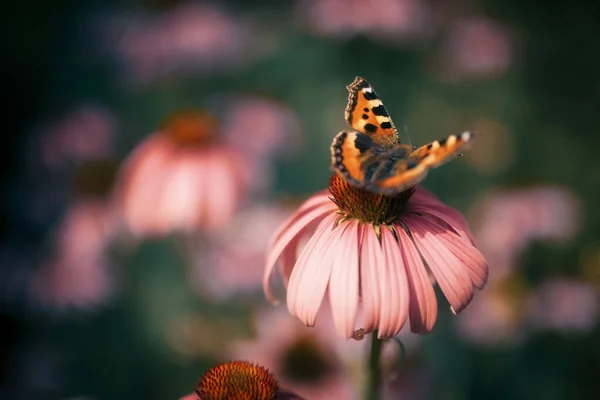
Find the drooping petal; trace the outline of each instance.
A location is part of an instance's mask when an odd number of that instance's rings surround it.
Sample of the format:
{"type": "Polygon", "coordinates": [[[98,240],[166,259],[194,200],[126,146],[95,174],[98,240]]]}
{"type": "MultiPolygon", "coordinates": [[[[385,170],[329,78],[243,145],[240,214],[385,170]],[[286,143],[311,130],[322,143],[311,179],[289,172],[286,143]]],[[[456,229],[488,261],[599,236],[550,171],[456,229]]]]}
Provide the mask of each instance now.
{"type": "Polygon", "coordinates": [[[417,213],[427,213],[441,219],[450,225],[459,235],[473,243],[474,240],[466,218],[457,210],[448,206],[437,199],[437,197],[425,189],[418,187],[410,198],[410,211],[417,213]]]}
{"type": "Polygon", "coordinates": [[[301,212],[296,212],[292,217],[286,226],[287,230],[283,231],[278,235],[278,239],[272,242],[269,247],[263,280],[263,287],[266,297],[273,302],[277,302],[271,292],[269,283],[272,272],[281,254],[294,239],[299,239],[307,230],[307,228],[317,221],[332,213],[332,209],[326,204],[321,203],[305,209],[301,212]]]}
{"type": "MultiPolygon", "coordinates": [[[[408,315],[409,303],[409,290],[406,275],[404,262],[399,245],[391,231],[386,227],[382,227],[381,248],[385,261],[381,267],[386,270],[385,276],[386,280],[380,282],[382,304],[382,308],[378,334],[378,338],[387,338],[392,337],[398,334],[405,323],[408,315]]],[[[381,274],[380,279],[385,275],[381,274]]]]}
{"type": "Polygon", "coordinates": [[[331,210],[336,208],[334,203],[329,199],[329,190],[323,190],[312,196],[305,201],[289,218],[285,220],[273,235],[270,241],[269,247],[273,247],[277,241],[281,240],[281,236],[293,226],[298,225],[298,221],[305,215],[315,208],[320,208],[323,206],[328,205],[331,210]]]}
{"type": "Polygon", "coordinates": [[[363,231],[360,260],[361,297],[362,301],[364,325],[365,333],[371,333],[376,329],[379,323],[381,311],[380,284],[379,271],[382,265],[385,261],[381,253],[380,244],[371,224],[367,224],[362,227],[363,231]]]}
{"type": "Polygon", "coordinates": [[[210,185],[207,187],[211,192],[210,196],[203,195],[207,198],[207,203],[206,223],[211,227],[218,227],[223,225],[233,214],[237,205],[238,196],[237,191],[236,179],[233,169],[233,160],[230,160],[231,155],[227,154],[214,154],[210,160],[213,166],[212,174],[208,177],[210,185]]]}
{"type": "Polygon", "coordinates": [[[437,236],[437,237],[464,265],[469,276],[474,285],[479,289],[484,288],[487,282],[489,271],[488,265],[482,253],[473,246],[459,239],[453,233],[445,232],[437,236]]]}
{"type": "Polygon", "coordinates": [[[359,296],[359,262],[360,252],[359,243],[361,231],[356,221],[348,221],[336,229],[346,229],[340,235],[340,242],[337,246],[333,261],[333,266],[329,283],[329,295],[335,327],[339,335],[348,339],[352,337],[357,313],[359,296]]]}
{"type": "Polygon", "coordinates": [[[408,227],[412,234],[413,239],[436,279],[440,287],[450,304],[453,312],[458,313],[471,301],[474,293],[474,287],[464,265],[436,236],[448,231],[426,219],[415,216],[416,217],[407,217],[403,221],[408,227]]]}
{"type": "Polygon", "coordinates": [[[426,269],[415,245],[402,227],[397,226],[397,232],[400,246],[403,252],[404,264],[405,264],[409,290],[410,294],[409,313],[411,332],[423,334],[430,332],[434,325],[437,317],[437,300],[426,269]]]}
{"type": "Polygon", "coordinates": [[[330,251],[332,247],[336,248],[339,239],[340,227],[333,229],[337,216],[330,213],[319,225],[316,231],[302,251],[298,259],[290,277],[287,294],[287,302],[290,313],[296,316],[308,326],[313,326],[328,285],[333,265],[334,252],[330,251]]]}

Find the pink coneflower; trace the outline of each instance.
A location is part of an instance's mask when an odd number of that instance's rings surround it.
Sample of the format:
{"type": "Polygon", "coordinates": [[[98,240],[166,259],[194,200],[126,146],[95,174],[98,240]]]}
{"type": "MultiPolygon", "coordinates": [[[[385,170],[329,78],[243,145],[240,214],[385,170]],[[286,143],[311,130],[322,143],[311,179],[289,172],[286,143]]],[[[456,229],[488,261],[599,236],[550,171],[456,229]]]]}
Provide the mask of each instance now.
{"type": "Polygon", "coordinates": [[[577,231],[579,226],[578,200],[568,189],[549,185],[537,185],[529,187],[495,190],[479,199],[472,208],[471,213],[474,233],[478,246],[486,257],[497,276],[507,274],[517,267],[520,254],[534,240],[540,240],[556,242],[565,242],[571,239],[577,231]]]}
{"type": "Polygon", "coordinates": [[[31,278],[31,289],[36,301],[47,307],[61,309],[73,307],[88,308],[100,304],[108,299],[114,290],[115,282],[110,270],[110,261],[106,251],[119,229],[119,221],[108,198],[115,177],[116,165],[112,160],[98,160],[81,165],[74,173],[73,190],[76,194],[50,238],[49,255],[31,278]]]}
{"type": "Polygon", "coordinates": [[[362,343],[339,341],[329,315],[325,313],[319,316],[319,323],[315,329],[308,329],[298,321],[289,317],[287,313],[279,309],[271,309],[258,314],[256,338],[236,341],[231,346],[231,357],[241,359],[250,359],[268,368],[276,375],[285,387],[310,400],[327,399],[340,399],[351,400],[355,398],[353,384],[345,369],[343,356],[356,351],[356,347],[362,349],[362,343]]]}
{"type": "Polygon", "coordinates": [[[107,299],[113,290],[114,286],[113,278],[108,269],[108,260],[105,254],[105,249],[109,240],[114,236],[116,226],[114,216],[108,206],[103,202],[88,199],[76,202],[70,207],[55,234],[55,247],[52,251],[52,255],[32,277],[32,292],[38,302],[48,307],[62,309],[73,307],[85,308],[100,304],[107,299]]]}
{"type": "Polygon", "coordinates": [[[247,400],[302,400],[302,398],[284,388],[281,387],[275,375],[265,368],[252,362],[244,361],[230,361],[213,367],[207,370],[200,379],[194,393],[184,397],[179,400],[190,400],[194,399],[207,400],[220,400],[224,399],[247,400]]]}
{"type": "Polygon", "coordinates": [[[271,300],[275,300],[269,285],[270,277],[278,261],[287,289],[287,302],[290,313],[309,326],[313,326],[324,296],[328,292],[338,335],[348,338],[360,338],[363,334],[378,330],[378,338],[392,337],[399,333],[408,317],[412,332],[427,333],[433,328],[437,315],[437,304],[432,282],[436,282],[449,301],[452,311],[457,313],[464,309],[472,299],[475,288],[484,288],[488,274],[488,267],[482,254],[474,247],[470,231],[464,218],[459,212],[445,205],[424,189],[417,187],[393,197],[388,197],[352,187],[336,173],[331,181],[329,190],[318,193],[305,202],[274,235],[270,246],[263,283],[266,296],[271,300]],[[298,257],[297,252],[300,241],[307,236],[311,237],[298,257]]]}
{"type": "Polygon", "coordinates": [[[215,119],[201,111],[185,111],[174,115],[155,133],[138,146],[126,162],[122,170],[116,197],[123,217],[131,232],[136,235],[159,235],[178,230],[189,232],[199,228],[215,228],[223,226],[231,218],[246,194],[247,183],[243,163],[238,153],[229,146],[217,140],[218,127],[215,119]]]}
{"type": "Polygon", "coordinates": [[[596,325],[600,311],[600,306],[598,302],[600,295],[597,289],[585,282],[566,278],[556,278],[543,284],[532,292],[529,297],[527,307],[528,320],[531,326],[539,330],[554,330],[566,333],[587,333],[596,325]]]}

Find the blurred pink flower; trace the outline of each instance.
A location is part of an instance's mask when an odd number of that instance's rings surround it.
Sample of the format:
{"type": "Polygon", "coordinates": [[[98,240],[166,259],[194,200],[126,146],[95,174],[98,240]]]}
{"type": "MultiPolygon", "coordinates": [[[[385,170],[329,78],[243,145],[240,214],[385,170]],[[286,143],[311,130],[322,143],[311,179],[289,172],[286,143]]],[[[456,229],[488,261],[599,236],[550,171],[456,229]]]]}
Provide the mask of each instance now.
{"type": "Polygon", "coordinates": [[[506,71],[512,64],[514,55],[512,40],[507,30],[497,22],[486,18],[473,18],[465,20],[459,20],[455,22],[454,26],[447,35],[447,38],[442,48],[441,68],[445,71],[445,78],[459,78],[473,76],[481,76],[498,75],[506,71]]]}
{"type": "Polygon", "coordinates": [[[289,108],[283,104],[269,99],[253,96],[234,98],[227,102],[226,111],[223,118],[223,124],[222,135],[239,153],[245,160],[246,164],[252,166],[254,186],[261,188],[268,187],[273,180],[272,176],[271,157],[278,154],[291,154],[299,149],[301,145],[300,124],[296,114],[289,108]],[[252,139],[248,138],[249,129],[252,129],[252,139]]]}
{"type": "Polygon", "coordinates": [[[532,292],[528,298],[527,313],[529,325],[534,329],[543,330],[555,330],[567,333],[585,333],[591,331],[598,320],[600,309],[599,302],[600,298],[599,291],[587,283],[565,278],[566,279],[556,279],[546,282],[532,292]]]}
{"type": "Polygon", "coordinates": [[[458,331],[465,340],[481,346],[491,346],[513,344],[521,340],[524,335],[522,327],[523,318],[524,292],[518,275],[500,280],[497,279],[491,282],[475,303],[456,320],[456,326],[458,331]]]}
{"type": "Polygon", "coordinates": [[[418,187],[393,198],[385,197],[352,187],[336,173],[332,179],[329,192],[323,191],[311,197],[285,222],[272,238],[268,255],[263,283],[265,294],[271,301],[275,300],[270,287],[270,277],[279,259],[286,289],[289,312],[308,326],[313,326],[325,295],[328,291],[337,333],[345,338],[357,337],[377,329],[379,338],[389,338],[398,334],[408,318],[413,332],[424,333],[431,331],[437,316],[437,304],[432,282],[437,282],[455,313],[462,311],[472,299],[475,288],[484,288],[489,272],[484,257],[473,245],[470,232],[465,219],[459,212],[445,205],[424,189],[418,187]],[[297,252],[300,240],[307,236],[311,237],[298,257],[297,252]],[[362,326],[357,330],[357,317],[362,312],[362,326]]]}
{"type": "Polygon", "coordinates": [[[349,37],[360,33],[382,39],[397,40],[424,36],[431,30],[430,11],[426,3],[422,0],[372,0],[368,2],[357,0],[305,0],[299,2],[300,14],[304,16],[310,28],[319,34],[344,37],[349,37]]]}
{"type": "Polygon", "coordinates": [[[248,23],[232,16],[207,2],[187,2],[172,10],[159,15],[139,15],[113,19],[108,32],[107,43],[116,43],[115,54],[125,65],[131,77],[140,82],[150,81],[175,71],[193,73],[220,68],[234,68],[258,55],[252,43],[254,35],[250,33],[248,23]]]}
{"type": "Polygon", "coordinates": [[[331,319],[323,315],[319,325],[312,329],[307,328],[294,319],[290,319],[288,314],[275,308],[260,314],[257,319],[257,338],[232,343],[230,357],[250,360],[266,367],[277,376],[282,386],[296,393],[304,398],[312,400],[327,399],[340,399],[351,400],[357,398],[353,392],[352,382],[344,372],[341,362],[339,348],[336,339],[335,329],[331,324],[331,319]]]}
{"type": "Polygon", "coordinates": [[[66,161],[73,161],[78,162],[90,159],[103,158],[111,155],[114,149],[114,141],[117,129],[116,118],[108,111],[99,107],[88,105],[84,105],[55,122],[41,127],[41,143],[42,159],[47,167],[56,167],[66,161]]]}
{"type": "Polygon", "coordinates": [[[271,234],[285,219],[289,213],[286,209],[275,204],[262,204],[249,207],[234,217],[231,224],[215,232],[207,238],[208,242],[208,248],[199,248],[194,245],[192,249],[197,259],[193,273],[195,282],[198,282],[198,288],[213,296],[220,298],[226,298],[239,294],[251,293],[261,288],[264,264],[268,243],[271,234]]]}
{"type": "Polygon", "coordinates": [[[160,130],[150,136],[136,148],[126,161],[121,172],[116,197],[121,214],[131,232],[136,236],[153,235],[162,235],[175,231],[191,232],[199,228],[214,229],[224,226],[232,217],[245,197],[248,185],[245,167],[239,154],[229,146],[218,141],[218,126],[214,119],[201,111],[181,112],[170,118],[160,130]]]}
{"type": "Polygon", "coordinates": [[[103,200],[85,199],[72,204],[55,232],[51,258],[33,275],[31,283],[32,293],[38,301],[44,305],[58,308],[79,307],[90,307],[101,303],[107,299],[113,290],[114,285],[105,253],[106,247],[116,232],[118,227],[111,209],[103,200]]]}
{"type": "Polygon", "coordinates": [[[574,235],[578,228],[578,202],[572,193],[565,189],[553,186],[534,186],[528,188],[499,191],[494,191],[481,198],[473,207],[471,211],[471,217],[478,246],[485,255],[496,274],[506,274],[516,267],[518,255],[531,241],[540,239],[556,241],[566,241],[574,235]]]}

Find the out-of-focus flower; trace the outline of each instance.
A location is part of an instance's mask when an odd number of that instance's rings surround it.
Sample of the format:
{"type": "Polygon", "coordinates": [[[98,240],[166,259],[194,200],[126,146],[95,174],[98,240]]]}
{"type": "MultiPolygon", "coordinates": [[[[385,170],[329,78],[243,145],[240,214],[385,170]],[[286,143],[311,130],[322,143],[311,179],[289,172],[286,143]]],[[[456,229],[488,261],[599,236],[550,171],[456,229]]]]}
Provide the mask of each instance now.
{"type": "Polygon", "coordinates": [[[220,298],[226,298],[240,294],[248,294],[260,289],[264,270],[264,262],[270,236],[289,214],[287,209],[276,204],[260,204],[247,208],[234,217],[230,224],[223,229],[215,232],[207,238],[208,245],[201,248],[194,245],[192,251],[196,257],[195,267],[193,271],[194,281],[198,283],[198,288],[213,296],[220,298]]]}
{"type": "Polygon", "coordinates": [[[105,202],[97,200],[82,200],[71,205],[56,232],[56,241],[51,258],[34,274],[32,281],[32,291],[38,301],[45,305],[63,309],[71,306],[78,307],[88,307],[96,305],[106,300],[113,290],[114,283],[109,271],[108,261],[104,253],[107,244],[113,236],[116,226],[114,216],[110,209],[105,202]]]}
{"type": "Polygon", "coordinates": [[[199,2],[189,2],[163,14],[129,16],[111,21],[107,39],[116,57],[122,60],[131,77],[139,82],[147,82],[176,71],[180,74],[227,68],[234,69],[256,58],[263,51],[253,42],[257,35],[251,31],[248,22],[235,17],[209,3],[199,2]]]}
{"type": "Polygon", "coordinates": [[[485,18],[475,18],[456,21],[454,26],[447,35],[447,38],[442,48],[440,64],[443,79],[453,79],[469,77],[493,76],[502,74],[510,67],[513,61],[513,44],[508,30],[495,21],[485,18]]]}
{"type": "Polygon", "coordinates": [[[586,283],[570,279],[554,279],[543,284],[531,293],[528,300],[527,313],[529,325],[535,330],[555,330],[567,333],[585,333],[590,331],[595,325],[598,319],[600,308],[599,302],[600,298],[598,290],[586,283]]]}
{"type": "Polygon", "coordinates": [[[431,30],[431,20],[430,11],[423,0],[374,0],[367,2],[359,0],[305,0],[299,2],[300,12],[307,21],[308,27],[319,34],[342,37],[350,37],[361,33],[377,38],[395,41],[417,38],[428,35],[431,30]]]}
{"type": "Polygon", "coordinates": [[[257,322],[257,339],[238,341],[231,346],[232,357],[240,359],[250,359],[270,369],[279,379],[282,385],[310,400],[327,399],[345,399],[350,400],[354,398],[352,383],[343,370],[339,341],[334,340],[336,337],[335,330],[329,319],[323,317],[321,323],[313,329],[308,329],[297,321],[290,318],[287,313],[274,309],[259,314],[257,322]]]}
{"type": "Polygon", "coordinates": [[[191,394],[182,398],[181,400],[191,400],[195,399],[208,400],[235,399],[238,400],[301,400],[301,398],[288,390],[281,388],[275,376],[265,368],[259,365],[245,361],[230,361],[208,369],[200,379],[195,391],[196,394],[191,394]]]}
{"type": "Polygon", "coordinates": [[[278,261],[287,289],[287,302],[290,313],[309,326],[313,326],[325,295],[329,293],[334,322],[339,335],[348,338],[358,338],[377,329],[379,338],[393,337],[398,334],[408,318],[413,332],[424,333],[431,331],[437,316],[437,304],[432,282],[438,284],[448,300],[454,313],[458,313],[468,305],[474,294],[474,288],[483,288],[487,280],[488,268],[483,255],[473,246],[471,234],[464,218],[459,212],[445,205],[424,189],[418,187],[404,192],[394,197],[387,197],[352,187],[336,173],[331,180],[329,192],[323,191],[311,197],[281,226],[272,239],[267,260],[263,284],[267,298],[274,301],[270,286],[270,277],[278,261]],[[311,237],[298,257],[297,252],[300,241],[307,236],[311,237]],[[361,313],[363,321],[356,321],[361,313]]]}
{"type": "Polygon", "coordinates": [[[222,135],[231,145],[237,149],[254,175],[254,186],[261,189],[269,186],[272,181],[271,156],[282,154],[290,155],[301,147],[300,123],[295,113],[282,103],[269,99],[256,96],[247,96],[245,97],[235,97],[227,102],[227,106],[223,107],[226,111],[223,116],[223,124],[222,135]],[[249,138],[249,130],[253,132],[249,138]]]}
{"type": "Polygon", "coordinates": [[[116,197],[121,214],[132,233],[137,236],[166,234],[176,230],[188,232],[201,228],[212,229],[221,227],[229,221],[245,197],[248,187],[243,160],[234,149],[218,140],[218,129],[217,120],[200,110],[180,112],[168,119],[164,125],[136,148],[126,161],[121,172],[116,197]]]}
{"type": "Polygon", "coordinates": [[[54,123],[50,123],[40,128],[41,152],[45,166],[55,168],[65,161],[80,162],[92,159],[100,159],[110,156],[114,149],[114,141],[117,129],[116,118],[107,110],[93,105],[83,105],[54,123]]]}
{"type": "Polygon", "coordinates": [[[35,273],[31,281],[31,288],[36,300],[47,306],[59,308],[76,307],[90,307],[101,303],[107,299],[114,289],[114,283],[106,253],[107,247],[119,229],[118,219],[108,198],[114,179],[116,167],[112,160],[91,161],[79,167],[75,173],[74,186],[76,196],[57,228],[52,234],[50,256],[35,273]]]}
{"type": "Polygon", "coordinates": [[[473,207],[471,211],[471,217],[478,246],[485,255],[495,273],[499,275],[508,273],[517,265],[517,258],[522,250],[533,240],[539,239],[557,241],[567,241],[574,235],[578,227],[578,202],[572,193],[560,187],[540,185],[526,188],[500,191],[496,190],[482,197],[473,207]]]}
{"type": "Polygon", "coordinates": [[[501,279],[496,279],[491,282],[475,303],[456,320],[458,331],[465,340],[480,346],[492,346],[509,344],[517,342],[524,336],[522,325],[524,315],[525,291],[519,274],[501,279]]]}

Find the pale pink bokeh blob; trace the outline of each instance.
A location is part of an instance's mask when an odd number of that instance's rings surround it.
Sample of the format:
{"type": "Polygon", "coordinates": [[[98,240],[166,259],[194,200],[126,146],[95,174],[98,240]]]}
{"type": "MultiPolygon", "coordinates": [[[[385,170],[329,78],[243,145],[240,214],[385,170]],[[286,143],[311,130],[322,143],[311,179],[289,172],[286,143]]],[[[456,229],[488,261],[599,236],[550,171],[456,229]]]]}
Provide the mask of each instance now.
{"type": "Polygon", "coordinates": [[[523,339],[524,333],[522,328],[523,314],[523,300],[519,294],[507,288],[505,282],[493,282],[479,297],[477,301],[456,319],[456,326],[459,333],[464,339],[476,345],[485,347],[510,345],[518,343],[523,339]]]}
{"type": "Polygon", "coordinates": [[[46,124],[40,128],[40,135],[42,159],[46,166],[53,168],[64,162],[77,162],[108,157],[113,154],[117,128],[116,118],[109,110],[93,105],[83,105],[70,113],[55,121],[46,124]]]}
{"type": "Polygon", "coordinates": [[[273,100],[256,96],[236,96],[228,101],[223,118],[222,137],[233,147],[237,149],[240,156],[244,158],[255,189],[264,189],[269,187],[273,180],[272,164],[273,158],[279,155],[291,156],[301,148],[301,129],[298,117],[291,109],[284,104],[273,100]]]}
{"type": "Polygon", "coordinates": [[[241,294],[250,294],[261,289],[264,263],[270,236],[285,219],[289,214],[289,210],[276,204],[254,204],[241,212],[225,227],[215,232],[207,238],[208,246],[200,248],[194,245],[191,250],[194,254],[195,262],[193,273],[193,281],[198,283],[198,288],[204,290],[206,294],[219,298],[224,299],[241,294]]]}
{"type": "Polygon", "coordinates": [[[196,73],[219,68],[234,68],[252,56],[249,51],[253,37],[250,33],[248,23],[207,2],[186,2],[169,11],[158,14],[131,14],[120,17],[115,17],[107,24],[108,28],[106,41],[116,58],[122,62],[133,80],[140,82],[148,82],[175,71],[179,73],[185,72],[196,73]]]}
{"type": "Polygon", "coordinates": [[[407,209],[400,219],[403,225],[394,222],[397,240],[388,228],[382,227],[381,244],[371,224],[363,224],[351,218],[334,227],[339,216],[337,206],[331,201],[329,191],[322,191],[308,199],[279,229],[272,238],[268,255],[263,282],[265,294],[271,301],[275,301],[270,285],[271,276],[278,265],[287,289],[287,304],[290,312],[308,326],[314,326],[323,300],[327,294],[331,304],[334,323],[340,337],[355,338],[359,328],[369,333],[377,329],[379,337],[386,338],[396,336],[409,319],[412,332],[425,333],[431,330],[437,317],[438,307],[431,279],[438,284],[448,300],[454,313],[458,313],[469,304],[476,288],[483,288],[487,280],[488,268],[484,257],[473,245],[471,233],[463,216],[457,211],[445,205],[424,189],[418,187],[407,204],[407,209]],[[307,236],[311,237],[298,256],[300,241],[307,236]],[[411,232],[410,237],[405,228],[411,232]]]}
{"type": "Polygon", "coordinates": [[[442,49],[441,67],[447,74],[446,78],[451,77],[459,78],[473,76],[490,76],[503,74],[513,63],[515,50],[512,38],[507,29],[494,20],[478,17],[456,21],[447,34],[442,49]]]}
{"type": "Polygon", "coordinates": [[[192,148],[178,146],[167,137],[159,132],[150,136],[141,143],[127,159],[120,173],[115,197],[122,217],[131,233],[137,236],[152,236],[168,234],[174,231],[191,232],[200,228],[209,229],[217,229],[228,223],[244,199],[248,184],[245,178],[243,161],[237,152],[225,145],[214,144],[192,148]]]}
{"type": "Polygon", "coordinates": [[[409,38],[422,37],[431,31],[430,11],[426,3],[422,0],[374,0],[367,2],[359,0],[306,0],[299,2],[299,14],[303,15],[309,28],[319,34],[338,37],[349,37],[359,34],[369,35],[375,38],[390,40],[403,40],[409,38]]]}
{"type": "Polygon", "coordinates": [[[473,230],[478,246],[488,259],[494,275],[503,276],[515,269],[518,264],[518,258],[522,251],[534,240],[543,240],[557,242],[565,242],[572,238],[579,228],[579,215],[578,202],[575,196],[567,189],[556,186],[548,186],[540,185],[525,188],[508,190],[495,190],[479,199],[472,208],[471,213],[474,228],[473,230]]]}
{"type": "Polygon", "coordinates": [[[75,307],[85,308],[100,304],[108,299],[114,288],[114,280],[109,269],[110,265],[106,253],[106,248],[118,229],[117,221],[111,207],[104,201],[92,199],[78,201],[71,205],[54,233],[50,256],[34,274],[31,281],[31,287],[35,300],[45,306],[60,309],[75,307]]]}
{"type": "Polygon", "coordinates": [[[566,278],[556,278],[542,284],[530,293],[527,303],[527,317],[529,326],[535,330],[553,330],[568,333],[587,333],[597,324],[600,308],[600,291],[595,287],[584,282],[566,278]]]}

